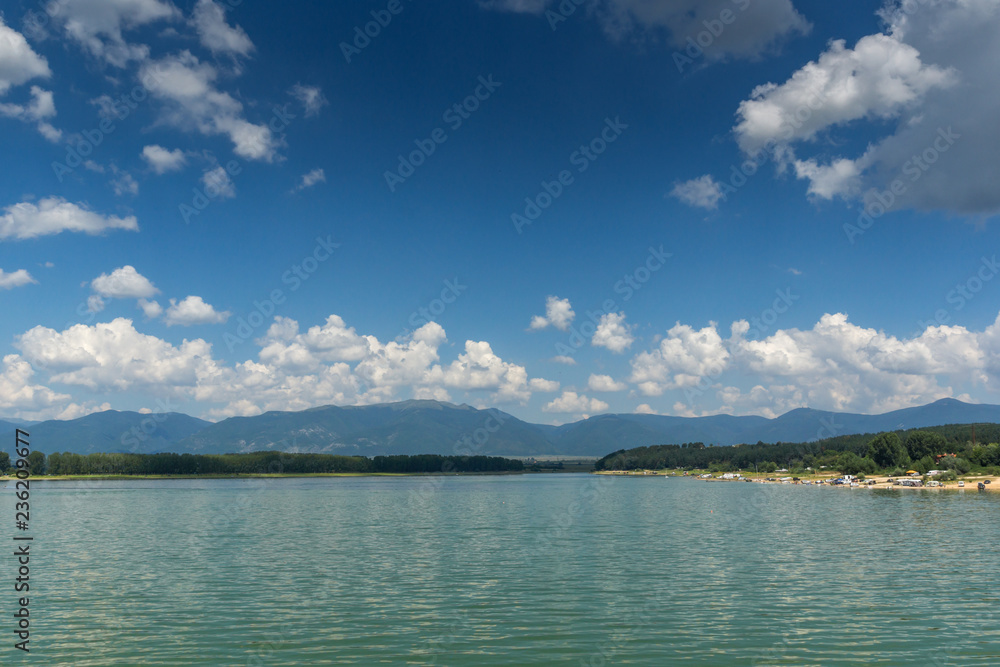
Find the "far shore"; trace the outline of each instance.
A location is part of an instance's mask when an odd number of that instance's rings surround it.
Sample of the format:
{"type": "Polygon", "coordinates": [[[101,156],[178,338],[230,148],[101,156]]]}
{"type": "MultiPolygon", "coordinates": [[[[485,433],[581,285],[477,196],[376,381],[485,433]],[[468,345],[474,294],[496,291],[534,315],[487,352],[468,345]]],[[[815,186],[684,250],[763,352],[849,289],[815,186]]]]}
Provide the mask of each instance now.
{"type": "MultiPolygon", "coordinates": [[[[244,479],[267,478],[311,478],[334,477],[426,477],[449,476],[486,476],[536,474],[540,472],[553,472],[548,470],[542,471],[523,470],[522,471],[447,472],[383,473],[379,472],[365,473],[346,472],[342,473],[262,473],[183,475],[61,475],[54,476],[42,475],[31,475],[29,481],[70,481],[93,480],[178,480],[201,479],[244,479]]],[[[0,482],[14,481],[20,478],[13,476],[0,475],[0,482]]]]}
{"type": "MultiPolygon", "coordinates": [[[[740,479],[723,479],[719,477],[700,479],[698,475],[709,474],[709,471],[689,471],[687,475],[671,470],[639,470],[637,471],[601,471],[595,474],[618,476],[643,477],[672,477],[690,479],[705,482],[744,482],[748,479],[754,483],[800,485],[804,482],[826,482],[841,477],[830,473],[797,475],[798,480],[779,481],[779,477],[791,477],[790,473],[749,474],[740,479]],[[769,481],[766,477],[772,477],[774,481],[769,481]]],[[[977,483],[989,480],[991,484],[986,484],[986,491],[991,491],[994,484],[1000,492],[1000,481],[992,476],[965,476],[958,480],[942,482],[942,486],[904,486],[891,483],[887,475],[876,475],[859,482],[859,487],[841,486],[840,488],[897,489],[911,490],[911,489],[937,491],[944,490],[964,491],[969,489],[978,491],[977,483]],[[959,486],[959,482],[964,482],[964,486],[959,486]],[[875,484],[868,484],[872,480],[875,484]]],[[[922,480],[922,476],[896,476],[892,480],[909,479],[922,480]]],[[[835,486],[823,483],[818,486],[835,486]]],[[[717,476],[722,473],[710,473],[717,476]]]]}

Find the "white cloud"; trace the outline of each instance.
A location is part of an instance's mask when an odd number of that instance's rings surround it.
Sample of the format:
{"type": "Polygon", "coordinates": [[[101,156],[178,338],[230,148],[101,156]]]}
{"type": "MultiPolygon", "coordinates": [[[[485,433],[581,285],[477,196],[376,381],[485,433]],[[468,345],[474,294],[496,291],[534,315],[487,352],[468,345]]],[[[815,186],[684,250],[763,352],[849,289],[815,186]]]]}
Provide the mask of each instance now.
{"type": "Polygon", "coordinates": [[[161,175],[167,172],[181,169],[186,162],[186,157],[181,149],[170,150],[158,145],[148,145],[143,148],[141,155],[155,173],[161,175]]]}
{"type": "Polygon", "coordinates": [[[445,369],[443,379],[446,386],[469,390],[478,390],[487,389],[496,391],[491,398],[497,402],[525,402],[530,396],[527,373],[524,367],[504,361],[494,353],[490,344],[483,341],[478,342],[469,340],[465,344],[465,353],[460,355],[450,366],[445,369]]]}
{"type": "Polygon", "coordinates": [[[551,362],[560,364],[564,365],[573,366],[577,365],[577,361],[572,357],[564,355],[558,355],[550,359],[551,362]]]}
{"type": "Polygon", "coordinates": [[[844,313],[824,314],[812,329],[780,329],[760,340],[746,340],[750,325],[743,319],[732,324],[730,338],[722,340],[714,323],[700,330],[678,323],[654,350],[637,354],[631,362],[633,371],[630,381],[645,395],[658,396],[669,390],[681,390],[686,398],[675,405],[675,414],[756,414],[773,417],[798,407],[850,412],[879,413],[928,403],[947,396],[967,395],[970,388],[1000,392],[1000,319],[978,333],[959,326],[930,326],[906,339],[852,324],[844,313]],[[954,390],[950,383],[961,384],[954,390]]]}
{"type": "Polygon", "coordinates": [[[890,119],[898,117],[906,107],[917,104],[931,89],[950,86],[955,80],[953,73],[934,65],[923,64],[917,49],[883,33],[862,37],[852,49],[846,48],[844,40],[834,40],[817,61],[808,63],[783,84],[765,84],[754,89],[750,98],[741,103],[737,112],[740,120],[735,129],[741,148],[751,154],[770,144],[813,139],[821,130],[864,118],[890,119]]]}
{"type": "Polygon", "coordinates": [[[32,100],[27,106],[9,103],[0,104],[0,115],[5,116],[29,123],[37,123],[36,127],[45,138],[54,143],[59,141],[62,136],[62,132],[54,127],[46,120],[56,115],[53,93],[33,85],[30,89],[32,100]]]}
{"type": "Polygon", "coordinates": [[[562,331],[566,331],[575,317],[575,313],[572,309],[569,299],[560,299],[555,296],[548,296],[546,300],[546,314],[544,317],[540,316],[534,316],[531,321],[530,326],[530,330],[540,330],[546,328],[551,325],[562,331]]]}
{"type": "Polygon", "coordinates": [[[637,406],[634,411],[635,414],[659,414],[649,405],[644,403],[637,406]]]}
{"type": "MultiPolygon", "coordinates": [[[[332,315],[322,324],[301,332],[297,321],[278,316],[256,344],[260,346],[258,358],[230,365],[213,358],[211,345],[203,339],[185,340],[179,345],[137,331],[131,320],[123,318],[90,326],[79,324],[60,332],[39,325],[17,337],[15,345],[24,360],[48,371],[50,381],[93,391],[178,397],[203,405],[209,417],[223,417],[236,414],[256,414],[269,410],[300,410],[324,404],[368,404],[414,397],[449,401],[449,389],[474,393],[487,391],[489,403],[524,402],[535,392],[558,391],[558,382],[529,377],[523,366],[502,360],[485,341],[467,341],[463,351],[451,363],[442,363],[437,350],[447,341],[444,329],[436,323],[425,324],[406,338],[382,343],[372,335],[360,335],[338,316],[332,315]]],[[[138,306],[158,316],[156,303],[143,298],[138,306]]],[[[206,313],[199,300],[188,299],[189,304],[206,313]]],[[[598,408],[603,404],[587,400],[587,409],[598,408]]],[[[185,302],[171,303],[176,312],[185,302]]]]}
{"type": "Polygon", "coordinates": [[[625,313],[606,313],[601,317],[591,342],[594,347],[603,347],[614,353],[621,353],[633,344],[634,338],[625,323],[625,313]]]}
{"type": "Polygon", "coordinates": [[[140,79],[146,83],[152,95],[166,103],[161,118],[164,123],[184,129],[195,130],[207,136],[226,135],[234,143],[234,152],[242,158],[270,162],[277,158],[277,150],[281,142],[265,124],[255,125],[243,118],[243,105],[229,94],[216,89],[217,70],[209,64],[202,63],[187,50],[179,54],[168,56],[156,61],[146,61],[140,72],[140,79]]]}
{"type": "MultiPolygon", "coordinates": [[[[170,305],[166,310],[164,321],[168,326],[178,325],[183,326],[189,326],[203,324],[220,324],[226,322],[231,315],[230,311],[218,312],[212,306],[204,301],[201,297],[191,295],[178,302],[174,299],[170,299],[170,305]]],[[[140,304],[148,318],[147,307],[151,313],[155,310],[151,305],[144,306],[140,304]]],[[[158,303],[155,308],[159,308],[158,303]]]]}
{"type": "MultiPolygon", "coordinates": [[[[719,60],[731,55],[738,57],[755,57],[772,48],[783,38],[796,33],[807,33],[812,26],[793,7],[791,0],[599,0],[582,9],[577,2],[570,5],[580,13],[596,16],[610,39],[618,40],[642,38],[642,31],[666,30],[672,46],[683,54],[692,42],[700,45],[706,59],[719,60]]],[[[567,4],[559,0],[494,0],[480,3],[485,8],[507,11],[543,14],[551,26],[558,27],[561,23],[561,8],[567,4]]],[[[695,58],[701,57],[697,50],[693,52],[695,58]]]]}
{"type": "Polygon", "coordinates": [[[61,23],[67,35],[92,55],[122,69],[132,60],[145,60],[149,54],[149,46],[126,43],[122,31],[139,27],[156,21],[180,18],[180,13],[172,4],[158,0],[54,0],[46,6],[46,12],[56,21],[61,23]]]}
{"type": "Polygon", "coordinates": [[[534,378],[530,380],[529,385],[532,391],[547,393],[558,391],[560,385],[559,381],[552,381],[539,378],[534,378]]]}
{"type": "Polygon", "coordinates": [[[542,409],[544,412],[557,413],[586,413],[603,412],[609,408],[608,404],[598,399],[589,398],[584,395],[579,395],[575,392],[569,391],[564,391],[561,396],[545,405],[542,409]]]}
{"type": "Polygon", "coordinates": [[[116,166],[112,165],[111,170],[114,177],[110,182],[113,190],[118,197],[126,194],[137,195],[139,191],[139,186],[131,174],[125,171],[121,170],[116,166]]]}
{"type": "Polygon", "coordinates": [[[6,414],[20,417],[26,413],[43,413],[57,407],[71,399],[69,395],[57,393],[45,386],[31,383],[35,374],[30,364],[18,355],[11,354],[4,357],[0,366],[0,409],[6,414]]]}
{"type": "Polygon", "coordinates": [[[193,11],[191,22],[197,31],[202,45],[209,49],[214,55],[219,53],[246,56],[254,49],[254,45],[241,27],[227,25],[225,17],[225,8],[212,0],[199,0],[193,11]]]}
{"type": "Polygon", "coordinates": [[[711,175],[703,175],[703,176],[675,185],[670,194],[689,206],[713,210],[717,208],[719,200],[725,198],[720,185],[711,175]]]}
{"type": "Polygon", "coordinates": [[[96,294],[93,294],[87,297],[87,312],[94,313],[102,312],[106,306],[105,300],[100,296],[96,294]]]}
{"type": "Polygon", "coordinates": [[[373,339],[359,335],[353,327],[348,327],[340,316],[330,315],[323,326],[313,326],[304,334],[299,334],[297,321],[278,316],[263,338],[259,341],[262,347],[259,357],[261,362],[286,369],[304,370],[315,369],[323,363],[350,361],[359,361],[366,358],[377,344],[373,339]]]}
{"type": "Polygon", "coordinates": [[[186,341],[176,347],[165,341],[137,332],[129,319],[118,318],[110,322],[90,326],[79,324],[60,332],[38,325],[20,336],[16,345],[30,363],[50,369],[52,382],[84,387],[97,391],[128,391],[136,387],[150,387],[164,395],[173,395],[179,390],[196,387],[200,381],[219,375],[219,367],[211,358],[211,345],[202,340],[186,341]]]}
{"type": "Polygon", "coordinates": [[[37,282],[30,274],[27,270],[21,269],[8,273],[0,269],[0,290],[8,290],[29,284],[37,284],[37,282]]]}
{"type": "Polygon", "coordinates": [[[326,182],[325,171],[321,168],[317,168],[303,175],[299,184],[293,189],[293,193],[301,191],[311,187],[320,182],[326,182]]]}
{"type": "Polygon", "coordinates": [[[716,376],[728,367],[730,355],[713,322],[700,330],[677,323],[652,351],[639,353],[631,361],[632,372],[630,382],[635,383],[643,394],[649,396],[659,396],[664,390],[697,385],[704,376],[716,376]]]}
{"type": "Polygon", "coordinates": [[[1000,71],[993,65],[1000,60],[1000,43],[994,38],[1000,28],[1000,15],[993,0],[931,1],[918,3],[890,4],[881,13],[888,26],[884,34],[864,36],[852,50],[835,41],[816,61],[800,69],[785,84],[760,87],[753,98],[742,103],[737,133],[741,147],[750,152],[770,140],[780,147],[797,141],[796,153],[809,149],[812,154],[797,157],[787,149],[783,158],[796,166],[796,175],[809,181],[809,194],[821,198],[841,197],[847,200],[872,205],[874,192],[887,192],[895,183],[897,191],[888,199],[888,209],[941,210],[966,214],[990,214],[1000,211],[1000,190],[994,187],[992,171],[1000,146],[1000,129],[994,121],[1000,113],[1000,71]],[[840,132],[845,124],[859,125],[866,119],[877,135],[860,155],[841,155],[833,147],[840,143],[840,132]],[[815,142],[829,134],[830,142],[815,142]]]}
{"type": "Polygon", "coordinates": [[[112,271],[110,275],[103,273],[91,282],[92,289],[101,297],[114,298],[148,298],[159,292],[149,280],[137,272],[133,266],[126,265],[112,271]]]}
{"type": "Polygon", "coordinates": [[[0,218],[0,239],[10,238],[25,239],[60,233],[64,231],[73,231],[96,235],[112,229],[138,230],[137,219],[133,216],[122,218],[114,216],[105,216],[92,212],[83,205],[70,203],[59,197],[48,197],[36,203],[24,202],[6,207],[0,218]]]}
{"type": "Polygon", "coordinates": [[[163,307],[156,301],[142,298],[137,301],[137,306],[143,311],[144,315],[147,319],[154,319],[159,317],[163,312],[163,307]]]}
{"type": "Polygon", "coordinates": [[[6,25],[2,16],[0,16],[0,96],[4,95],[11,87],[20,85],[34,78],[47,78],[51,77],[51,71],[45,58],[37,54],[28,43],[22,34],[6,25]]]}
{"type": "Polygon", "coordinates": [[[607,375],[591,374],[588,380],[588,388],[590,391],[605,392],[616,392],[625,390],[627,386],[625,383],[614,380],[611,376],[607,375]]]}
{"type": "Polygon", "coordinates": [[[230,176],[224,167],[219,166],[204,173],[201,179],[207,196],[213,199],[217,197],[224,198],[234,198],[236,195],[235,187],[230,176]]]}
{"type": "Polygon", "coordinates": [[[309,117],[317,115],[322,107],[328,104],[327,100],[324,96],[320,87],[316,86],[305,86],[301,84],[297,84],[288,92],[303,105],[305,112],[305,117],[309,117]]]}

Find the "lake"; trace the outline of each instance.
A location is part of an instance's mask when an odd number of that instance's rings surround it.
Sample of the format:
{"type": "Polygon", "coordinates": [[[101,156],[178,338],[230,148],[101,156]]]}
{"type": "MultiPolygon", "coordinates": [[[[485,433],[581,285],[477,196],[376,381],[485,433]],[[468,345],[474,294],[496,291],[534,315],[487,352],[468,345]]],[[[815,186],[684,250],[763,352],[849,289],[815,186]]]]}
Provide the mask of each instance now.
{"type": "MultiPolygon", "coordinates": [[[[857,489],[705,482],[673,478],[551,474],[505,476],[38,482],[32,484],[31,655],[14,650],[14,557],[2,558],[2,662],[56,665],[299,665],[303,664],[574,665],[842,665],[1000,665],[998,555],[1000,540],[1000,493],[857,489]]],[[[13,484],[0,493],[4,525],[14,526],[13,484]]]]}

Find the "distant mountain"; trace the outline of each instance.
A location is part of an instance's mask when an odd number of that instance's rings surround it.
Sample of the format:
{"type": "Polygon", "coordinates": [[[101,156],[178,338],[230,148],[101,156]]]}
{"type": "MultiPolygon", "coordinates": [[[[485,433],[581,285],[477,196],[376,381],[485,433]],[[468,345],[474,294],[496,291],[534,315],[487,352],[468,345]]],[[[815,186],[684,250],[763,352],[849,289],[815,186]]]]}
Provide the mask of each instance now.
{"type": "Polygon", "coordinates": [[[560,427],[558,443],[560,447],[582,455],[595,455],[599,450],[608,453],[622,448],[691,442],[720,445],[731,445],[743,443],[805,442],[841,435],[858,434],[959,423],[1000,423],[1000,406],[969,404],[953,399],[942,399],[924,406],[897,410],[879,415],[840,413],[802,408],[793,410],[774,419],[754,416],[736,417],[725,415],[691,418],[650,415],[603,415],[560,427]]]}
{"type": "MultiPolygon", "coordinates": [[[[158,415],[110,411],[68,421],[48,421],[30,425],[32,447],[45,452],[139,452],[218,453],[274,450],[372,456],[390,454],[476,454],[510,456],[565,455],[602,456],[622,448],[691,442],[720,445],[763,442],[804,442],[835,436],[949,424],[1000,423],[1000,406],[967,404],[953,399],[943,399],[928,405],[876,415],[838,413],[801,408],[775,418],[720,415],[693,418],[634,414],[608,414],[557,427],[528,423],[498,410],[482,410],[438,401],[418,400],[366,406],[324,406],[298,412],[270,412],[252,417],[233,417],[214,424],[178,413],[158,415]]],[[[17,427],[0,421],[0,435],[17,427]]]]}
{"type": "Polygon", "coordinates": [[[549,452],[552,446],[539,428],[500,411],[488,411],[436,401],[413,400],[397,403],[347,407],[325,406],[298,412],[269,412],[259,416],[230,418],[199,431],[179,443],[180,451],[196,453],[219,453],[264,450],[275,450],[369,456],[391,454],[481,454],[530,455],[549,452]]]}
{"type": "Polygon", "coordinates": [[[95,452],[118,452],[151,453],[166,451],[179,451],[177,442],[209,426],[210,422],[179,413],[146,414],[135,412],[121,412],[112,410],[88,415],[77,419],[64,421],[50,420],[31,425],[29,430],[32,449],[49,453],[66,451],[84,454],[95,452]]]}

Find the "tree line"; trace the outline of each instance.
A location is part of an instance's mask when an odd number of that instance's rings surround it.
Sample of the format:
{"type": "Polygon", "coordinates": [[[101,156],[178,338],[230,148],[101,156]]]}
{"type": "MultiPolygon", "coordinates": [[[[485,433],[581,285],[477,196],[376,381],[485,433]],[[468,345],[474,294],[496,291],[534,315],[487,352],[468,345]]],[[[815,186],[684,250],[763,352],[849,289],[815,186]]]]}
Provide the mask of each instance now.
{"type": "Polygon", "coordinates": [[[742,470],[772,472],[778,469],[793,471],[823,468],[848,474],[884,472],[902,474],[910,468],[923,474],[934,468],[962,474],[977,470],[1000,474],[1000,424],[966,424],[840,436],[812,442],[767,444],[762,442],[725,447],[706,446],[702,443],[669,444],[618,450],[595,462],[595,470],[676,469],[704,469],[722,472],[742,470]],[[971,436],[975,427],[976,440],[971,436]]]}
{"type": "MultiPolygon", "coordinates": [[[[434,473],[517,472],[525,470],[522,461],[500,457],[480,456],[404,455],[366,457],[322,454],[288,453],[270,451],[235,454],[209,455],[167,453],[147,454],[123,453],[95,453],[84,455],[68,452],[46,455],[35,450],[29,457],[32,475],[44,474],[57,476],[74,475],[228,475],[255,474],[362,473],[434,473]]],[[[9,471],[11,467],[9,454],[0,451],[0,470],[9,471]]]]}

